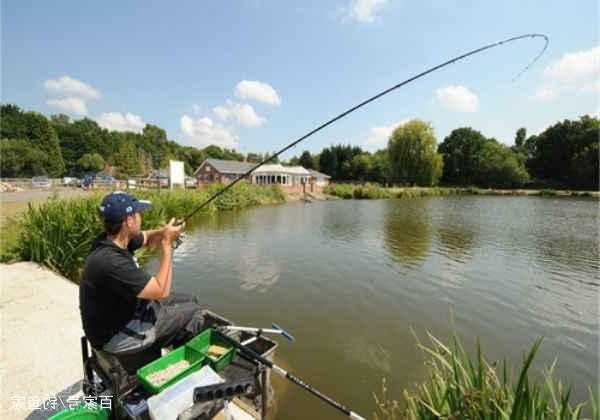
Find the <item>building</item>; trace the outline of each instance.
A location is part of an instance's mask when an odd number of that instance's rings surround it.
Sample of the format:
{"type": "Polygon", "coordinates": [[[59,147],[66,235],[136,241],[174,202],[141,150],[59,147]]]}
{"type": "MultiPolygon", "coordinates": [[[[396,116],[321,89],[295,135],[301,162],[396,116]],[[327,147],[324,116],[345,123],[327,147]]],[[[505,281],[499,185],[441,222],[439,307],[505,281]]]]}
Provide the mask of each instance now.
{"type": "MultiPolygon", "coordinates": [[[[300,166],[284,166],[280,164],[265,164],[257,169],[248,177],[248,181],[254,184],[263,185],[271,185],[276,184],[281,186],[286,192],[312,192],[322,189],[329,181],[329,176],[316,171],[310,171],[300,166]]],[[[240,162],[235,161],[212,159],[206,159],[198,168],[195,172],[194,175],[198,181],[199,185],[204,184],[217,182],[222,183],[229,183],[243,175],[252,169],[257,163],[240,162]]]]}
{"type": "Polygon", "coordinates": [[[308,169],[312,178],[314,179],[314,182],[317,187],[322,188],[328,185],[329,185],[331,177],[330,176],[312,169],[308,169]]]}
{"type": "Polygon", "coordinates": [[[197,169],[194,173],[199,185],[210,183],[228,183],[238,178],[250,170],[255,164],[245,162],[226,160],[215,159],[209,158],[204,161],[197,169]]]}

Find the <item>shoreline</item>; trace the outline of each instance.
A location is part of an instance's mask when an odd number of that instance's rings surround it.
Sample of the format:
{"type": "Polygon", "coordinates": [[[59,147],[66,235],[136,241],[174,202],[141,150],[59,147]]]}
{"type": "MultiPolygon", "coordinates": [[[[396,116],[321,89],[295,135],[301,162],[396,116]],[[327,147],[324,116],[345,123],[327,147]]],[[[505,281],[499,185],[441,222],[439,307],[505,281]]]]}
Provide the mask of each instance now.
{"type": "Polygon", "coordinates": [[[528,196],[551,197],[567,197],[600,199],[600,191],[570,190],[540,189],[521,189],[523,188],[509,189],[481,188],[475,187],[383,187],[376,184],[365,183],[363,184],[332,184],[324,189],[324,193],[346,199],[377,199],[410,198],[434,196],[457,195],[506,196],[528,196]]]}
{"type": "Polygon", "coordinates": [[[84,335],[80,321],[78,303],[78,288],[75,283],[47,268],[32,262],[19,262],[11,264],[0,264],[0,308],[2,313],[1,322],[1,348],[3,362],[0,366],[1,390],[0,417],[4,419],[45,419],[50,415],[63,409],[61,401],[66,405],[69,397],[78,398],[82,395],[81,384],[83,373],[79,340],[84,335]],[[56,402],[56,409],[51,409],[52,401],[56,402]]]}

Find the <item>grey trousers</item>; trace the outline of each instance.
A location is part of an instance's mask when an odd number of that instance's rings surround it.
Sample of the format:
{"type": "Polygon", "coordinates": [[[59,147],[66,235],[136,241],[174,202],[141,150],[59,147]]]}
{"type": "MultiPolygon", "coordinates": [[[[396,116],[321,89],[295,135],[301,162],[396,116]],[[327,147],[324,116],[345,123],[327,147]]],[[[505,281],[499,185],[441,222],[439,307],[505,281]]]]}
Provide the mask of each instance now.
{"type": "Polygon", "coordinates": [[[175,347],[183,344],[204,329],[205,323],[204,310],[200,304],[198,297],[182,294],[173,294],[168,298],[157,301],[151,301],[138,310],[131,321],[127,324],[126,328],[116,334],[103,346],[103,350],[115,354],[133,354],[151,348],[158,349],[171,345],[175,347]]]}

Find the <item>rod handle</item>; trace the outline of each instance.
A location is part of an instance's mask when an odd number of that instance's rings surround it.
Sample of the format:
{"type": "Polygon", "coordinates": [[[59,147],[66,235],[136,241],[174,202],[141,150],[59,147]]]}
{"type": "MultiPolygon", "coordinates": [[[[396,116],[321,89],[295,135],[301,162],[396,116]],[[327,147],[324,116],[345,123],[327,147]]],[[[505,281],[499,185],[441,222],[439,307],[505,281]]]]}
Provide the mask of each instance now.
{"type": "Polygon", "coordinates": [[[272,327],[275,329],[279,330],[283,336],[291,342],[295,342],[295,338],[289,333],[277,324],[276,323],[272,323],[272,327]]]}

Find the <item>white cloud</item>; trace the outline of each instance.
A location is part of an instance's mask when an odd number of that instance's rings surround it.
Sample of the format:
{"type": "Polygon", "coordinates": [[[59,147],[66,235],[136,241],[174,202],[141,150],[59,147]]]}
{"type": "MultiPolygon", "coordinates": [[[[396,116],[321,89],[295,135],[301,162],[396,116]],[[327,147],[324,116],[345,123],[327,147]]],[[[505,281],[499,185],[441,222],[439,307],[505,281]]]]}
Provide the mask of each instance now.
{"type": "Polygon", "coordinates": [[[59,109],[68,113],[80,115],[87,115],[88,110],[85,101],[79,98],[75,97],[66,97],[68,98],[56,99],[51,99],[46,102],[48,105],[59,109]]]}
{"type": "Polygon", "coordinates": [[[249,127],[258,127],[265,123],[266,119],[258,115],[255,111],[253,107],[247,104],[243,104],[235,103],[231,101],[227,101],[227,105],[214,107],[213,111],[221,120],[226,121],[230,119],[234,119],[241,125],[249,127]]]}
{"type": "Polygon", "coordinates": [[[86,100],[92,100],[101,98],[101,94],[97,89],[86,83],[68,76],[63,76],[57,79],[50,79],[45,81],[44,85],[47,91],[60,96],[75,97],[86,100]]]}
{"type": "Polygon", "coordinates": [[[542,84],[535,93],[534,98],[541,101],[548,101],[553,99],[562,94],[567,94],[577,92],[600,92],[600,45],[588,50],[583,50],[565,54],[559,59],[554,61],[545,68],[542,74],[543,80],[542,84]]]}
{"type": "Polygon", "coordinates": [[[281,100],[275,89],[267,83],[256,81],[241,80],[237,85],[235,89],[235,95],[242,99],[250,99],[266,103],[272,105],[281,105],[281,100]]]}
{"type": "Polygon", "coordinates": [[[102,113],[97,119],[98,124],[102,127],[110,130],[121,131],[129,131],[139,133],[141,133],[146,124],[140,116],[129,113],[123,114],[119,112],[109,112],[107,113],[102,113]]]}
{"type": "Polygon", "coordinates": [[[354,20],[363,23],[370,23],[374,22],[377,16],[378,12],[380,12],[386,4],[388,0],[352,0],[346,10],[346,18],[354,20]]]}
{"type": "Polygon", "coordinates": [[[385,146],[388,140],[395,128],[406,123],[411,120],[409,118],[404,119],[386,126],[376,126],[371,128],[369,136],[364,143],[367,146],[385,146]]]}
{"type": "Polygon", "coordinates": [[[552,79],[565,84],[579,84],[583,81],[595,81],[600,75],[600,45],[589,50],[565,54],[565,55],[545,68],[543,73],[545,77],[552,79]]]}
{"type": "Polygon", "coordinates": [[[187,115],[183,115],[180,120],[180,126],[183,133],[192,142],[194,146],[203,147],[210,145],[215,145],[220,147],[233,148],[237,147],[239,139],[236,135],[223,126],[214,123],[210,118],[206,117],[199,118],[195,120],[187,115]]]}
{"type": "Polygon", "coordinates": [[[478,110],[479,102],[478,96],[465,86],[461,85],[450,85],[436,90],[436,96],[439,102],[447,108],[454,111],[461,112],[475,112],[478,110]]]}

